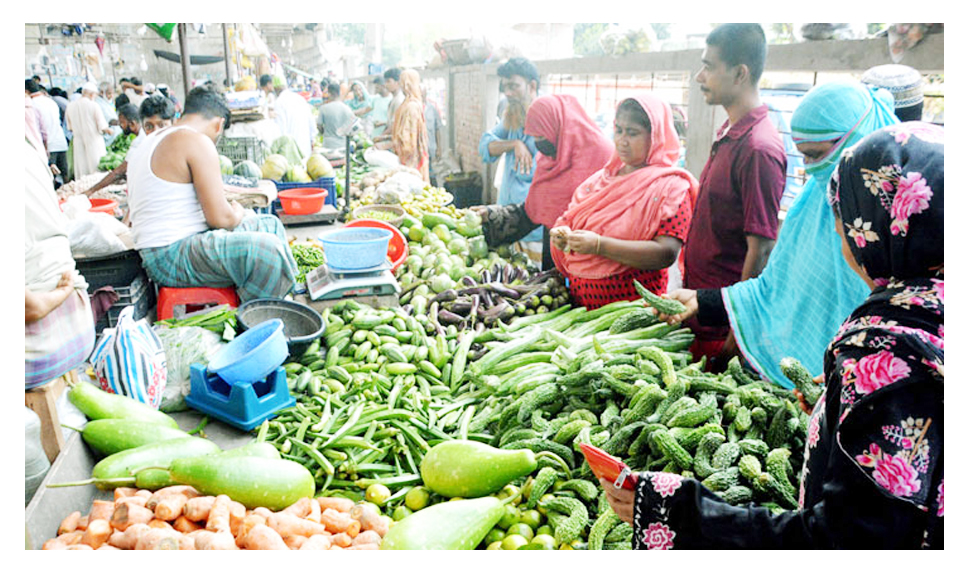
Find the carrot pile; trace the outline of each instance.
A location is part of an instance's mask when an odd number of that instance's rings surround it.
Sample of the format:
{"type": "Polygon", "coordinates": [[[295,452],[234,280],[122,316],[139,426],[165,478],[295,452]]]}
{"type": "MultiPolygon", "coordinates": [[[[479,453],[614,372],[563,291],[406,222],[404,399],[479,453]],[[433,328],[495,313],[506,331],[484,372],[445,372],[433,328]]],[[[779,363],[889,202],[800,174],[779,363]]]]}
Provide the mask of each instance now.
{"type": "Polygon", "coordinates": [[[73,512],[62,521],[56,538],[49,539],[42,547],[46,550],[236,550],[377,550],[391,523],[391,518],[381,514],[379,508],[369,502],[356,504],[350,499],[332,497],[304,498],[283,510],[275,512],[263,507],[249,509],[225,495],[204,496],[191,486],[180,485],[163,488],[154,492],[123,487],[114,489],[114,501],[94,500],[90,512],[82,516],[79,511],[73,512]]]}

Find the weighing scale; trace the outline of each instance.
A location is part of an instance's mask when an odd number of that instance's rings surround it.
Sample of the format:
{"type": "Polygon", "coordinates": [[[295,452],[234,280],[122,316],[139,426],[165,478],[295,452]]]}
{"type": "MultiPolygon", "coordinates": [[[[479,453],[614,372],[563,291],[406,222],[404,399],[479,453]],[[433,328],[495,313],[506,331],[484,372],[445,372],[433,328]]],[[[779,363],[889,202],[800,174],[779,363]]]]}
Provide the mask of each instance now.
{"type": "Polygon", "coordinates": [[[216,375],[209,372],[206,366],[196,363],[190,366],[190,393],[184,398],[188,406],[218,419],[243,431],[249,431],[261,424],[265,420],[275,417],[279,410],[293,406],[297,400],[288,392],[285,368],[279,367],[264,379],[254,382],[230,385],[216,375]]]}
{"type": "Polygon", "coordinates": [[[350,297],[367,296],[397,295],[402,291],[392,272],[392,265],[387,259],[383,264],[375,267],[355,270],[345,270],[323,265],[318,267],[306,275],[306,284],[310,299],[314,301],[323,300],[335,300],[350,297]]]}

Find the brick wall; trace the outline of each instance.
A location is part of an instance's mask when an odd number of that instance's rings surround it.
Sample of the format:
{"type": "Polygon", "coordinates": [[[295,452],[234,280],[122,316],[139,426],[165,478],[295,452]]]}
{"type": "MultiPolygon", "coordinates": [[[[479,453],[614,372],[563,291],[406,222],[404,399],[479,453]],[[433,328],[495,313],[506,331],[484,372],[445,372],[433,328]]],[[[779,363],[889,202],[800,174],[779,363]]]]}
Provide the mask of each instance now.
{"type": "Polygon", "coordinates": [[[454,108],[458,111],[454,114],[454,134],[453,149],[457,157],[461,159],[464,171],[476,171],[483,172],[484,165],[478,153],[479,141],[486,129],[485,123],[483,118],[484,112],[486,90],[485,75],[477,70],[453,73],[452,82],[454,108]]]}

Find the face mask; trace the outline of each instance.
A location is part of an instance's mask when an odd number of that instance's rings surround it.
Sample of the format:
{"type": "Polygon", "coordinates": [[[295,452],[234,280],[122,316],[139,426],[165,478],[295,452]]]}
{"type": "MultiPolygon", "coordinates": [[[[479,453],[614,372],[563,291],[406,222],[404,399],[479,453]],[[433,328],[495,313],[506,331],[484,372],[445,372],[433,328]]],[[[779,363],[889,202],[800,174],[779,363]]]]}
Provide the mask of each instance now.
{"type": "Polygon", "coordinates": [[[548,157],[555,158],[556,152],[556,147],[552,142],[544,140],[535,141],[535,145],[538,151],[548,157]]]}

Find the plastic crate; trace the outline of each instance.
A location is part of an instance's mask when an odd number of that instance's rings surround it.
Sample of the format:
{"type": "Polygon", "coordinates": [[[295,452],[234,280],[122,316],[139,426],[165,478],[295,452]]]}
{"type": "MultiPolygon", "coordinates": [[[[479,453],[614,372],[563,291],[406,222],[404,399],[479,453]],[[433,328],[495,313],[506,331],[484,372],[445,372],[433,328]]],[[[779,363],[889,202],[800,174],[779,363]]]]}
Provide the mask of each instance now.
{"type": "MultiPolygon", "coordinates": [[[[319,188],[327,190],[328,193],[325,199],[325,204],[336,207],[336,181],[335,177],[324,177],[305,183],[290,183],[273,181],[276,187],[277,191],[302,188],[319,188]]],[[[282,211],[280,200],[276,199],[271,203],[272,214],[277,215],[279,211],[282,211]]]]}
{"type": "Polygon", "coordinates": [[[155,289],[144,273],[139,273],[127,287],[114,287],[119,296],[117,302],[95,323],[95,332],[99,335],[106,328],[116,327],[122,310],[129,306],[135,306],[133,317],[137,320],[153,315],[156,298],[155,289]]]}
{"type": "Polygon", "coordinates": [[[88,284],[88,290],[89,294],[103,287],[127,287],[134,281],[138,274],[143,272],[141,258],[136,250],[129,250],[116,254],[99,258],[79,259],[75,261],[76,268],[88,284]]]}
{"type": "Polygon", "coordinates": [[[233,164],[237,164],[242,161],[249,160],[258,165],[263,164],[268,153],[267,147],[262,140],[256,137],[230,137],[222,136],[218,141],[216,146],[218,153],[232,160],[233,164]]]}

